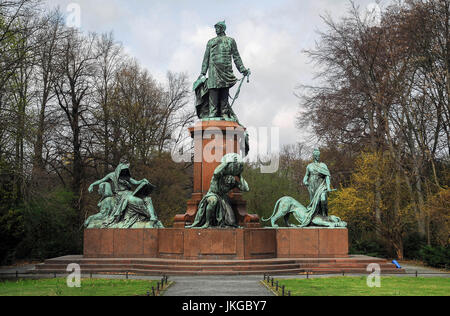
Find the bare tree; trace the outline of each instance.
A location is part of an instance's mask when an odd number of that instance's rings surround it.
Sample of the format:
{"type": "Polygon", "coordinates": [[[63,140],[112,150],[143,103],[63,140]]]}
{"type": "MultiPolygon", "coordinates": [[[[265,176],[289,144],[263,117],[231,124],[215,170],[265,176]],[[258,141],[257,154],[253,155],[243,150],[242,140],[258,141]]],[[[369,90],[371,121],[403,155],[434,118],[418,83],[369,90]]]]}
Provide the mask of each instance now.
{"type": "Polygon", "coordinates": [[[98,57],[96,62],[98,74],[95,78],[94,95],[95,102],[98,106],[93,113],[96,119],[96,123],[92,129],[98,142],[94,140],[98,146],[93,146],[92,156],[101,161],[103,166],[102,173],[105,174],[109,172],[113,166],[110,158],[110,153],[113,141],[111,137],[112,124],[111,119],[112,114],[111,99],[115,84],[118,72],[127,58],[124,56],[122,45],[115,41],[112,33],[104,34],[97,38],[95,45],[95,53],[98,57]],[[103,155],[98,155],[97,150],[101,151],[103,155]]]}
{"type": "MultiPolygon", "coordinates": [[[[362,19],[358,9],[354,4],[348,16],[337,23],[328,17],[324,18],[329,30],[321,34],[321,40],[315,49],[307,52],[321,70],[317,75],[325,85],[318,87],[303,87],[307,90],[302,96],[302,111],[299,118],[299,125],[312,124],[316,134],[328,144],[344,144],[354,146],[360,149],[368,148],[373,152],[384,152],[389,154],[395,163],[396,169],[394,178],[397,183],[394,208],[397,213],[402,206],[401,182],[405,181],[408,185],[411,205],[415,208],[419,232],[425,237],[429,221],[425,208],[426,193],[424,188],[429,186],[429,179],[433,179],[434,186],[429,193],[435,192],[440,186],[436,165],[439,159],[448,159],[448,90],[448,68],[449,60],[448,39],[449,3],[444,0],[423,1],[413,0],[390,6],[383,12],[379,25],[374,25],[362,19]]],[[[374,214],[379,227],[381,222],[381,179],[374,179],[374,214]]]]}
{"type": "Polygon", "coordinates": [[[90,98],[92,93],[93,79],[96,74],[96,67],[95,63],[98,56],[93,53],[96,36],[92,34],[84,36],[75,30],[68,30],[69,34],[64,39],[61,44],[61,57],[57,62],[58,72],[54,88],[58,104],[62,111],[66,124],[60,131],[61,141],[59,144],[60,155],[70,159],[71,163],[71,169],[69,171],[72,177],[72,189],[77,198],[75,205],[76,209],[81,211],[83,203],[83,186],[85,167],[85,157],[86,151],[83,151],[84,142],[89,135],[83,134],[87,127],[89,118],[87,116],[90,105],[90,98]],[[70,144],[69,148],[66,144],[70,144]]]}
{"type": "Polygon", "coordinates": [[[35,133],[33,165],[33,178],[40,177],[45,169],[44,149],[45,145],[45,136],[49,131],[49,127],[52,123],[49,108],[50,103],[55,97],[55,93],[54,86],[57,68],[55,64],[60,54],[59,46],[65,35],[64,27],[61,15],[59,11],[54,11],[43,17],[43,26],[37,35],[37,40],[39,44],[36,51],[36,77],[35,75],[36,103],[38,104],[35,133]]]}

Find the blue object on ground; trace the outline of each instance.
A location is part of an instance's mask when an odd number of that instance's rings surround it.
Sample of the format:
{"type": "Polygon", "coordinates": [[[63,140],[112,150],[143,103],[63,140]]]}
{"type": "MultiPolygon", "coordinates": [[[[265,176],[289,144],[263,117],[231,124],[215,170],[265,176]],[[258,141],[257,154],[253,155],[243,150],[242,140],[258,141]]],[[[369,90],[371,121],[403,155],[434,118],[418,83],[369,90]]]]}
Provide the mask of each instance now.
{"type": "Polygon", "coordinates": [[[396,260],[393,260],[392,263],[399,269],[401,269],[402,268],[396,260]]]}

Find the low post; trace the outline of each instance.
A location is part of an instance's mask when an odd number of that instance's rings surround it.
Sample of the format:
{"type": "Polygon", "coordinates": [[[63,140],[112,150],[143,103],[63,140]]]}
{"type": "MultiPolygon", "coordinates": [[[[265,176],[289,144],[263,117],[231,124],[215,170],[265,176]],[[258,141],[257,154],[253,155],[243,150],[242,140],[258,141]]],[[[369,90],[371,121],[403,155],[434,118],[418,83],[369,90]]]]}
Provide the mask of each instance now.
{"type": "Polygon", "coordinates": [[[273,288],[274,284],[274,280],[272,276],[271,281],[271,285],[273,288]]]}
{"type": "Polygon", "coordinates": [[[276,281],[276,291],[278,292],[279,283],[280,282],[276,281]]]}
{"type": "Polygon", "coordinates": [[[282,287],[282,296],[285,296],[285,285],[282,285],[281,289],[282,287]]]}
{"type": "Polygon", "coordinates": [[[152,296],[155,296],[155,290],[153,286],[152,287],[152,296]]]}

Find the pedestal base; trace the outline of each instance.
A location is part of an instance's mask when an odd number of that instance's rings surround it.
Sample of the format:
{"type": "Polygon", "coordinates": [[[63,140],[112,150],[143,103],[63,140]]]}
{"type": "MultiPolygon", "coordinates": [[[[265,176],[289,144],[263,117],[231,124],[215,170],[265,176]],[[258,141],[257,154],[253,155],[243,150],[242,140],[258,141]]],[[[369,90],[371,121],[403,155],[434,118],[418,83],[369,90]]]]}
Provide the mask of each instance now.
{"type": "Polygon", "coordinates": [[[89,258],[164,258],[194,260],[199,259],[239,260],[281,258],[323,258],[344,257],[348,256],[348,229],[324,229],[318,228],[296,229],[253,229],[249,228],[239,229],[173,229],[89,229],[84,232],[84,257],[89,258]]]}

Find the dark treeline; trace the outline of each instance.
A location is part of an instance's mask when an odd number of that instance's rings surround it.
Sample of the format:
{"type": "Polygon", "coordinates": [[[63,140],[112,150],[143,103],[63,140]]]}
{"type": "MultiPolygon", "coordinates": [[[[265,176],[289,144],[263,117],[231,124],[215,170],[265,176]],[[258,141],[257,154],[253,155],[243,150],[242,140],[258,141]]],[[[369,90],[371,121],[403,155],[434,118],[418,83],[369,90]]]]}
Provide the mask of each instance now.
{"type": "Polygon", "coordinates": [[[190,188],[189,165],[174,164],[169,156],[173,145],[172,134],[193,121],[193,109],[184,106],[189,102],[190,85],[185,74],[168,73],[166,82],[157,82],[145,68],[124,53],[120,43],[115,41],[112,34],[85,34],[76,29],[66,27],[63,17],[58,10],[50,12],[43,10],[38,0],[15,0],[0,2],[0,241],[0,262],[9,262],[19,258],[42,258],[71,252],[78,254],[81,250],[82,225],[86,217],[96,212],[97,195],[87,195],[87,186],[115,168],[119,162],[131,162],[133,176],[138,179],[146,177],[158,187],[153,197],[155,206],[167,226],[175,213],[182,213],[190,188]]]}
{"type": "Polygon", "coordinates": [[[355,166],[347,184],[335,197],[333,202],[334,210],[349,221],[356,238],[361,241],[368,235],[375,233],[376,238],[393,248],[397,257],[403,258],[408,235],[417,244],[447,246],[448,251],[450,224],[449,156],[450,146],[450,77],[450,37],[449,28],[450,16],[448,0],[408,0],[386,7],[379,19],[363,18],[354,5],[344,19],[335,21],[329,17],[323,17],[329,29],[322,33],[315,49],[306,52],[319,68],[317,76],[322,85],[315,87],[303,87],[302,98],[302,111],[299,117],[299,126],[310,125],[325,147],[334,148],[353,156],[355,166]]]}

